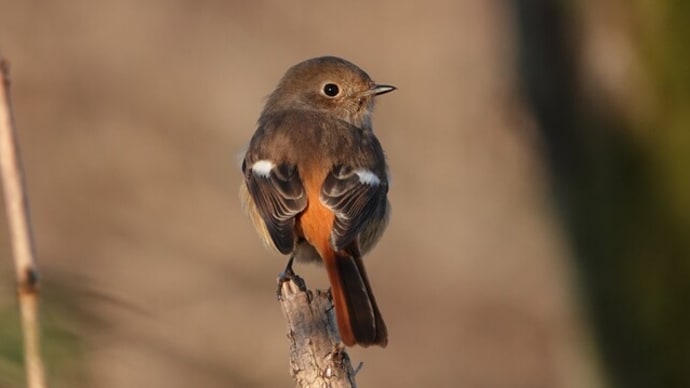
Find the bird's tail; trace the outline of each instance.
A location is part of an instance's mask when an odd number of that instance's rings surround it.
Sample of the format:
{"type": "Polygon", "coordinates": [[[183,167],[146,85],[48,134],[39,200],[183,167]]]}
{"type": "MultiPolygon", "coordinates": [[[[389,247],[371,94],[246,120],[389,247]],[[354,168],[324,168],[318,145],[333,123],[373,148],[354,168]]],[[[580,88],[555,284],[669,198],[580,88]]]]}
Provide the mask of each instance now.
{"type": "Polygon", "coordinates": [[[344,252],[331,252],[325,255],[324,262],[329,277],[341,339],[345,345],[352,346],[356,344],[366,347],[372,345],[378,345],[383,347],[387,346],[387,329],[379,311],[368,280],[361,256],[352,256],[344,252]]]}

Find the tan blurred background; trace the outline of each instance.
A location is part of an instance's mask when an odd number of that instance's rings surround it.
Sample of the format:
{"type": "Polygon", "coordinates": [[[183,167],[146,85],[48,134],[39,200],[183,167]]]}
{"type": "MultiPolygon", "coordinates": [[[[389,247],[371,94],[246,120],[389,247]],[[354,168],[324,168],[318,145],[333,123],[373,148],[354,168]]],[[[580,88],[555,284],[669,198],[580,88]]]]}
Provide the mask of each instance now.
{"type": "MultiPolygon", "coordinates": [[[[601,384],[597,357],[577,294],[565,237],[554,214],[537,125],[520,96],[516,67],[515,21],[507,4],[499,1],[379,2],[302,1],[298,2],[130,1],[0,1],[0,51],[12,64],[14,106],[27,178],[44,286],[44,320],[48,327],[48,374],[55,387],[293,387],[289,376],[285,324],[275,297],[275,279],[286,261],[264,250],[239,205],[236,192],[241,178],[237,159],[253,131],[264,100],[288,67],[311,56],[339,55],[363,67],[377,81],[397,85],[400,91],[380,98],[373,126],[387,151],[393,179],[390,195],[394,211],[389,230],[367,261],[371,279],[391,336],[387,349],[350,349],[354,363],[365,363],[357,379],[362,387],[595,387],[601,384]]],[[[9,251],[5,233],[1,234],[0,311],[14,309],[9,251]]],[[[296,267],[312,287],[326,287],[325,275],[319,267],[296,267]]],[[[1,386],[20,386],[21,376],[7,361],[1,386]]]]}

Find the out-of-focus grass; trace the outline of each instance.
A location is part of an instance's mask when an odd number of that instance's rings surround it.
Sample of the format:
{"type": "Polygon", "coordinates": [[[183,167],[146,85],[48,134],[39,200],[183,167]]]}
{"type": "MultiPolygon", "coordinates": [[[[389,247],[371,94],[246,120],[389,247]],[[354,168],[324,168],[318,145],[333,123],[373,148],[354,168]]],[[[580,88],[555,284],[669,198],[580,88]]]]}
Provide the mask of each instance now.
{"type": "MultiPolygon", "coordinates": [[[[76,298],[70,298],[72,292],[59,284],[52,283],[47,286],[51,291],[50,295],[42,294],[41,308],[42,328],[42,347],[46,373],[51,387],[71,387],[88,386],[83,360],[85,342],[83,337],[79,334],[81,329],[95,322],[87,311],[78,307],[79,303],[73,303],[76,298]]],[[[4,388],[25,387],[25,382],[21,325],[18,302],[13,301],[9,298],[1,298],[0,303],[0,387],[4,388]]]]}
{"type": "Polygon", "coordinates": [[[18,307],[5,304],[0,310],[0,386],[7,387],[21,386],[23,383],[22,375],[23,377],[22,342],[19,321],[18,307]]]}
{"type": "Polygon", "coordinates": [[[575,255],[575,263],[608,379],[611,387],[689,387],[690,383],[687,367],[690,351],[688,300],[690,267],[690,245],[687,238],[690,232],[690,202],[687,166],[690,161],[690,78],[687,71],[688,53],[687,47],[689,2],[667,1],[638,1],[627,7],[619,1],[581,3],[573,9],[568,2],[525,1],[518,3],[517,13],[522,31],[521,50],[523,85],[528,94],[545,142],[554,191],[575,255]],[[593,38],[585,38],[577,31],[588,28],[572,11],[577,8],[582,14],[593,15],[606,9],[601,4],[625,11],[625,17],[617,24],[605,18],[606,28],[598,31],[617,31],[631,43],[627,47],[629,58],[618,58],[628,68],[643,64],[635,71],[630,71],[625,83],[634,85],[634,93],[606,95],[605,88],[594,88],[598,93],[586,92],[582,85],[598,83],[591,80],[597,72],[574,65],[580,62],[602,63],[616,58],[614,53],[594,54],[595,50],[580,50],[571,42],[580,40],[581,47],[592,47],[612,34],[602,32],[592,33],[593,38]],[[632,94],[643,102],[631,103],[626,99],[632,94]],[[627,109],[610,109],[628,104],[627,109]]]}

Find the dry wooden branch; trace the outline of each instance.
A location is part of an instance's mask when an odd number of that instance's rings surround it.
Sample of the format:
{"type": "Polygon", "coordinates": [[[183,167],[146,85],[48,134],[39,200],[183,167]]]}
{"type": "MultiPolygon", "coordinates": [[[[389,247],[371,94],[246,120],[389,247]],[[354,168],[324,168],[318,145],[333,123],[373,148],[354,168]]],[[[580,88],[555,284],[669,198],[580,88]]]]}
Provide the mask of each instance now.
{"type": "Polygon", "coordinates": [[[29,216],[29,210],[23,176],[23,172],[20,161],[9,90],[10,83],[8,65],[0,55],[0,115],[0,173],[3,183],[5,204],[12,244],[21,314],[27,381],[28,388],[46,388],[44,370],[40,347],[40,325],[38,303],[38,273],[36,265],[36,258],[29,216]]]}
{"type": "Polygon", "coordinates": [[[296,386],[301,388],[348,387],[356,387],[355,380],[355,372],[352,367],[349,357],[340,341],[332,303],[329,294],[320,290],[313,292],[307,289],[303,280],[296,275],[292,274],[284,278],[279,279],[279,299],[288,324],[288,337],[290,341],[290,357],[291,373],[296,382],[296,386]]]}

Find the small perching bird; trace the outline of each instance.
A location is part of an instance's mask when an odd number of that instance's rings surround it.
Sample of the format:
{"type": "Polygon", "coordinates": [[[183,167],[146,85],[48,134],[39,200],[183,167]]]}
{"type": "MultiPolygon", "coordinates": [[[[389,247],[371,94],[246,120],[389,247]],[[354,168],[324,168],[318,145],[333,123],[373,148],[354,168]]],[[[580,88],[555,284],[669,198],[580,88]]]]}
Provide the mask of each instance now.
{"type": "Polygon", "coordinates": [[[375,97],[396,90],[394,86],[375,84],[363,70],[346,60],[335,57],[318,57],[299,63],[288,70],[268,100],[258,121],[258,128],[251,140],[242,165],[244,182],[241,186],[241,197],[250,216],[265,243],[286,255],[299,261],[322,260],[329,277],[341,340],[348,346],[387,345],[387,330],[376,303],[361,257],[374,246],[386,227],[389,213],[387,168],[383,150],[372,130],[372,115],[375,97]]]}

